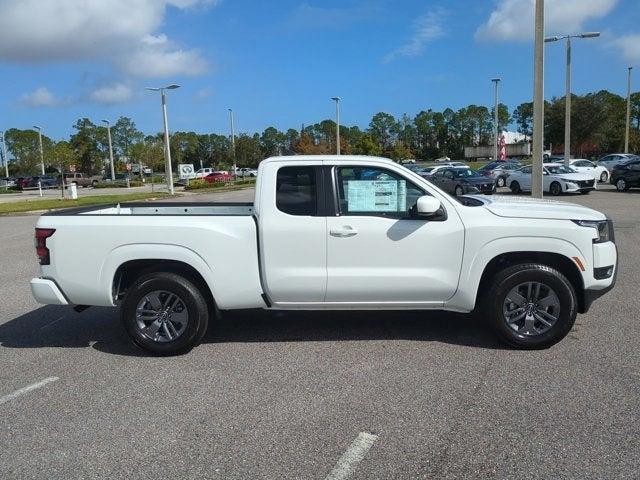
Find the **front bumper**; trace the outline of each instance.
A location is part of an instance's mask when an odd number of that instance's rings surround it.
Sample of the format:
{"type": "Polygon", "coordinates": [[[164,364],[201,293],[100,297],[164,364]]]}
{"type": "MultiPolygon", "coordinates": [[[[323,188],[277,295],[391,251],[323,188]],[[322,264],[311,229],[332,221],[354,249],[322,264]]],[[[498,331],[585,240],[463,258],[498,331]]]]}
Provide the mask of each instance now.
{"type": "Polygon", "coordinates": [[[472,194],[476,193],[487,194],[491,194],[495,192],[496,186],[495,182],[488,182],[485,184],[473,184],[463,185],[463,189],[465,194],[472,194]]]}
{"type": "Polygon", "coordinates": [[[601,248],[594,249],[594,268],[604,268],[612,265],[614,268],[613,276],[609,278],[594,281],[598,284],[583,290],[582,300],[579,311],[581,313],[586,313],[589,309],[592,303],[607,293],[614,288],[617,278],[620,263],[618,253],[617,245],[613,242],[614,249],[608,248],[610,244],[596,244],[601,248]]]}
{"type": "Polygon", "coordinates": [[[36,301],[41,304],[62,305],[68,305],[69,303],[63,293],[58,286],[53,280],[44,278],[33,278],[30,283],[32,294],[36,301]]]}

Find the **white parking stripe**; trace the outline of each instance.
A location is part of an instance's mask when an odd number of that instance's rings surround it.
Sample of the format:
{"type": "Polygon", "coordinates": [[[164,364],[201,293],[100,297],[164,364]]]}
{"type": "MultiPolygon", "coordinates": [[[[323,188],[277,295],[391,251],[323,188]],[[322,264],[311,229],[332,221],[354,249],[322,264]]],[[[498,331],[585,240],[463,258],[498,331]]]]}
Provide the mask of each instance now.
{"type": "Polygon", "coordinates": [[[378,436],[367,432],[361,432],[358,436],[352,443],[347,450],[341,457],[333,469],[326,478],[325,480],[343,480],[349,478],[353,473],[359,463],[364,457],[375,441],[377,440],[378,436]]]}
{"type": "Polygon", "coordinates": [[[24,387],[0,398],[0,404],[5,403],[19,396],[34,390],[42,387],[49,383],[59,380],[59,377],[48,377],[38,382],[24,387]]]}

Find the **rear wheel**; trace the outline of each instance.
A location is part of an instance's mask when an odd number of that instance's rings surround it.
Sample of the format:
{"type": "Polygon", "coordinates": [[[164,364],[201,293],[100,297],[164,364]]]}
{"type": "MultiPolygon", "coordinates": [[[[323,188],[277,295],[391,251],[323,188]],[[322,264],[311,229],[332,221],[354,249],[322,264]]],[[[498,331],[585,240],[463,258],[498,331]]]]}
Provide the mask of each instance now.
{"type": "Polygon", "coordinates": [[[627,191],[629,187],[625,179],[624,178],[621,178],[617,179],[615,184],[618,191],[627,191]]]}
{"type": "Polygon", "coordinates": [[[513,181],[512,183],[511,181],[510,187],[511,191],[515,194],[518,194],[522,192],[521,186],[520,186],[519,182],[515,181],[513,181]]]}
{"type": "Polygon", "coordinates": [[[155,355],[175,355],[185,353],[197,345],[206,332],[209,314],[207,302],[199,288],[189,279],[178,274],[165,272],[155,272],[143,276],[130,287],[121,307],[121,316],[124,326],[132,341],[139,347],[155,355]]]}
{"type": "Polygon", "coordinates": [[[506,183],[506,179],[504,177],[500,176],[497,179],[497,186],[500,187],[504,187],[506,183]]]}
{"type": "Polygon", "coordinates": [[[552,182],[550,186],[550,191],[551,195],[556,196],[560,195],[562,192],[562,187],[560,183],[556,182],[552,182]]]}
{"type": "Polygon", "coordinates": [[[499,272],[494,278],[485,303],[485,316],[501,341],[515,347],[525,349],[535,349],[546,348],[562,340],[572,328],[577,314],[577,298],[573,286],[563,274],[553,268],[539,264],[519,264],[499,272]]]}
{"type": "Polygon", "coordinates": [[[462,187],[458,185],[458,186],[455,187],[455,196],[460,196],[464,195],[464,192],[462,187]]]}

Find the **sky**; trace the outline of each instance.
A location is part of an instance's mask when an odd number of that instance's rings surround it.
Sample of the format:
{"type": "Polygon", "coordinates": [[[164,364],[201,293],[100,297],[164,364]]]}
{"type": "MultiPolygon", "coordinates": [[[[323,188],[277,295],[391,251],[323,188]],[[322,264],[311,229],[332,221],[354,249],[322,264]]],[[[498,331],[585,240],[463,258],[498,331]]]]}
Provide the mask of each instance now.
{"type": "MultiPolygon", "coordinates": [[[[0,0],[0,130],[41,125],[45,134],[57,140],[71,135],[76,119],[88,116],[95,124],[106,118],[114,121],[120,116],[129,116],[148,135],[163,129],[159,93],[145,91],[145,87],[179,83],[182,88],[168,92],[169,129],[229,134],[228,107],[234,110],[236,132],[252,133],[272,126],[284,130],[334,117],[335,107],[330,97],[341,96],[341,123],[366,128],[373,114],[382,110],[399,118],[404,112],[412,116],[423,110],[494,104],[491,77],[501,77],[500,100],[511,108],[532,99],[533,41],[533,0],[168,0],[0,0]]],[[[579,94],[606,89],[626,96],[627,65],[640,65],[640,0],[546,0],[546,35],[601,31],[601,38],[576,40],[573,44],[573,92],[579,94]]],[[[564,43],[546,44],[545,97],[564,96],[565,83],[564,43]]],[[[636,83],[640,91],[640,67],[636,83]]]]}

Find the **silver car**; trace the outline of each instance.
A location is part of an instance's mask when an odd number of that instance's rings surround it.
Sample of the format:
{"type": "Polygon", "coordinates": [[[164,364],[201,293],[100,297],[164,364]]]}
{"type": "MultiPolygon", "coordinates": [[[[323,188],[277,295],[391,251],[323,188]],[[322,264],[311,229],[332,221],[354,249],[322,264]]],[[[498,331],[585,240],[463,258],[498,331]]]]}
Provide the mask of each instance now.
{"type": "Polygon", "coordinates": [[[610,154],[603,157],[598,160],[597,163],[598,166],[604,166],[610,174],[613,168],[613,167],[621,163],[625,162],[629,160],[636,159],[640,158],[637,155],[625,153],[618,153],[614,154],[610,154]]]}

